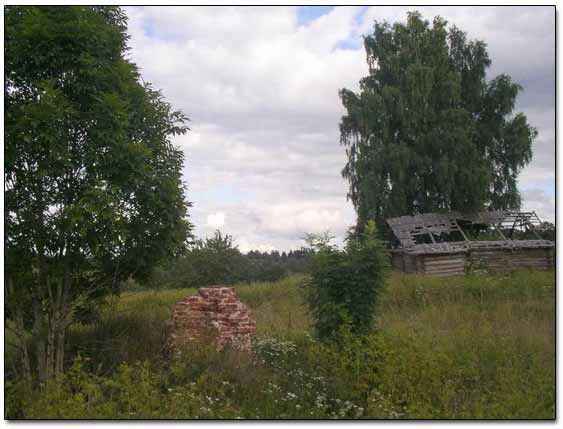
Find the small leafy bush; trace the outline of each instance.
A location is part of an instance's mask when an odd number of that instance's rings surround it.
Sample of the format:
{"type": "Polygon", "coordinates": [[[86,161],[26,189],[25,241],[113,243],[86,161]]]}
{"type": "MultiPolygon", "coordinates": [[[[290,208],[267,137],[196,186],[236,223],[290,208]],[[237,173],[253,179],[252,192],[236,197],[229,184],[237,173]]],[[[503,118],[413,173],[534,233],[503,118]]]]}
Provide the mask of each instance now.
{"type": "Polygon", "coordinates": [[[345,249],[341,250],[323,240],[317,243],[316,250],[312,263],[310,280],[306,284],[306,294],[316,333],[320,340],[329,340],[334,338],[340,326],[349,324],[352,334],[367,333],[372,326],[375,315],[375,309],[377,298],[385,283],[389,267],[388,257],[382,243],[379,239],[375,222],[369,221],[363,234],[358,238],[350,237],[347,241],[345,249]]]}

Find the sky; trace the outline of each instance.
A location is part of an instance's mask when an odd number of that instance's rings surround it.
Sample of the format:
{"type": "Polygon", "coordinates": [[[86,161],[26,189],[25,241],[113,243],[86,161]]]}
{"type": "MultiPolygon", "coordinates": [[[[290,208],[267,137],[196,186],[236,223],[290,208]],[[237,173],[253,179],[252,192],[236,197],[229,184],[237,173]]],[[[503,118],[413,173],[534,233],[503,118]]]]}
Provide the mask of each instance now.
{"type": "Polygon", "coordinates": [[[524,87],[515,110],[523,112],[539,134],[533,146],[534,159],[521,173],[519,183],[524,209],[535,210],[542,220],[555,222],[555,8],[546,6],[527,7],[367,6],[259,7],[126,7],[129,18],[130,59],[139,66],[143,79],[162,91],[165,98],[189,117],[191,131],[173,141],[185,154],[183,177],[187,187],[187,199],[193,204],[189,217],[199,237],[211,236],[217,228],[231,235],[242,252],[252,249],[285,251],[302,247],[305,233],[330,231],[339,244],[349,227],[355,223],[355,213],[346,196],[348,186],[340,173],[346,161],[345,149],[339,143],[339,123],[344,111],[338,96],[339,88],[358,90],[358,81],[368,73],[361,37],[372,32],[374,21],[405,22],[407,11],[417,9],[427,20],[439,15],[468,33],[469,38],[485,40],[492,63],[487,78],[506,73],[524,87]]]}

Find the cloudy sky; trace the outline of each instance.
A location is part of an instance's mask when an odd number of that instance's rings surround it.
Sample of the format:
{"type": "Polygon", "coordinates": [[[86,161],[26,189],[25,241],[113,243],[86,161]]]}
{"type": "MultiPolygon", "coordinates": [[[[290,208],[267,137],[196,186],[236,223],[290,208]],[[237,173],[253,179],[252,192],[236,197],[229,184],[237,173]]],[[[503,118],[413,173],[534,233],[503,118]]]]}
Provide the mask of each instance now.
{"type": "MultiPolygon", "coordinates": [[[[340,88],[358,89],[358,80],[368,73],[360,37],[372,30],[374,20],[404,21],[409,7],[194,7],[128,7],[131,59],[139,65],[144,80],[153,83],[177,109],[183,110],[191,119],[191,132],[174,141],[186,154],[184,177],[188,187],[188,198],[193,204],[190,214],[198,236],[210,236],[216,228],[233,235],[240,249],[285,250],[301,247],[303,233],[330,230],[339,240],[356,219],[352,206],[346,199],[347,184],[339,174],[345,163],[344,148],[339,145],[338,123],[344,112],[337,95],[340,88]]],[[[488,77],[506,72],[525,88],[516,109],[525,113],[540,133],[534,147],[534,160],[521,174],[520,185],[525,209],[535,209],[543,220],[555,221],[555,7],[424,7],[418,9],[428,19],[440,15],[467,32],[469,37],[485,40],[493,62],[488,77]]]]}

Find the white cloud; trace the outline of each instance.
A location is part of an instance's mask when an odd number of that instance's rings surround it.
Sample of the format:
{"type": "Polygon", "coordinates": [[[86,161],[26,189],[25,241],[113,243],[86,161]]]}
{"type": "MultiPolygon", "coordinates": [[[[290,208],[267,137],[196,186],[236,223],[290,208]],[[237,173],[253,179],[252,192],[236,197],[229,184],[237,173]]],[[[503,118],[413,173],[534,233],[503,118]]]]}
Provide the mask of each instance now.
{"type": "Polygon", "coordinates": [[[523,202],[522,206],[522,210],[529,211],[535,211],[538,216],[542,221],[555,222],[555,195],[550,195],[542,189],[538,188],[530,188],[522,191],[523,202]]]}
{"type": "Polygon", "coordinates": [[[239,239],[238,238],[237,243],[238,248],[242,253],[246,253],[252,250],[257,250],[261,252],[270,252],[277,249],[274,245],[266,243],[267,244],[259,244],[257,245],[253,242],[248,240],[244,237],[243,237],[239,239]]]}
{"type": "Polygon", "coordinates": [[[225,217],[224,213],[220,212],[216,212],[207,216],[207,226],[208,226],[214,229],[219,229],[223,227],[225,223],[225,217]]]}
{"type": "MultiPolygon", "coordinates": [[[[188,185],[188,199],[194,203],[190,213],[198,235],[210,235],[217,226],[231,234],[242,249],[275,247],[281,250],[301,247],[304,232],[330,230],[341,239],[355,220],[352,204],[346,200],[347,184],[339,174],[346,161],[344,149],[339,144],[339,121],[344,112],[338,96],[339,88],[358,89],[358,80],[368,73],[363,50],[335,49],[338,42],[344,40],[360,41],[360,35],[372,29],[374,19],[404,20],[406,7],[377,7],[365,8],[339,7],[307,24],[299,27],[296,7],[128,7],[131,59],[139,65],[144,79],[163,91],[166,98],[191,118],[191,132],[174,140],[186,153],[184,177],[188,185]]],[[[550,94],[549,78],[555,50],[548,39],[555,31],[549,10],[542,8],[418,7],[428,19],[438,12],[475,37],[487,40],[495,71],[505,70],[527,86],[520,107],[541,132],[535,147],[535,161],[525,169],[520,181],[523,189],[545,187],[545,178],[553,174],[554,128],[554,98],[546,101],[545,94],[550,94]]]]}

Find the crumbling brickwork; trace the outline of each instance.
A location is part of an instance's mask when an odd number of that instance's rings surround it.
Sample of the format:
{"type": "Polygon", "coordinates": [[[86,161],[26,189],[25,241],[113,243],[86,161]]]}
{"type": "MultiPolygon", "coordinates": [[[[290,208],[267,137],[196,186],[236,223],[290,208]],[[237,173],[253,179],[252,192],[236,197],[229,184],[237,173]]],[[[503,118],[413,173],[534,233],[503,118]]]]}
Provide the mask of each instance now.
{"type": "Polygon", "coordinates": [[[184,298],[175,305],[172,311],[172,320],[170,336],[170,345],[173,349],[191,342],[201,340],[206,341],[210,339],[215,342],[217,349],[221,349],[229,342],[233,348],[241,350],[250,350],[252,339],[256,331],[256,323],[247,306],[238,300],[233,288],[220,286],[200,288],[197,294],[184,298]]]}

